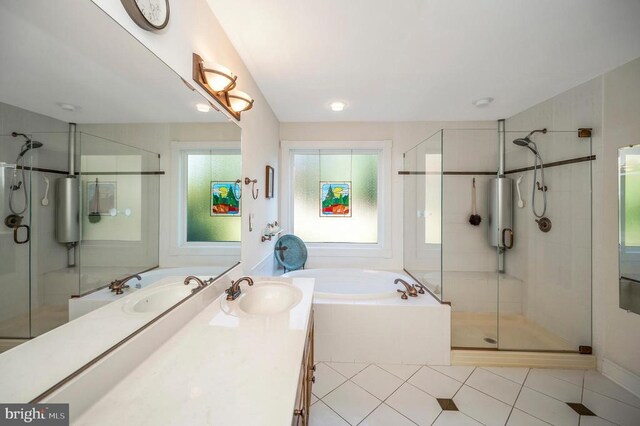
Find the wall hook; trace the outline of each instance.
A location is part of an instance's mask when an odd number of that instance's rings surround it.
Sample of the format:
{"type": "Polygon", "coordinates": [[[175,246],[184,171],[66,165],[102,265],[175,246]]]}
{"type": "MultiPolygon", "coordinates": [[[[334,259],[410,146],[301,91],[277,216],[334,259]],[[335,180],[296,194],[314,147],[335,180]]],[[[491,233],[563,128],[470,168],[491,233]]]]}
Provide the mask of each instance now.
{"type": "Polygon", "coordinates": [[[255,188],[255,186],[258,182],[257,179],[253,179],[253,180],[246,176],[244,181],[245,185],[253,184],[252,185],[252,190],[251,188],[252,194],[252,196],[254,200],[258,198],[259,190],[259,188],[255,188]]]}

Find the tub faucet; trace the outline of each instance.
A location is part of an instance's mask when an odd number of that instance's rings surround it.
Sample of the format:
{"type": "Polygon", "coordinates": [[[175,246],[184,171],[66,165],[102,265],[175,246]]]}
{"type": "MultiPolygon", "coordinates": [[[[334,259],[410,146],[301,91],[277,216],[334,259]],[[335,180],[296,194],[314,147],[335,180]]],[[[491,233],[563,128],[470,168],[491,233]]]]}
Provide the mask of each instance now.
{"type": "Polygon", "coordinates": [[[411,297],[416,297],[418,296],[418,292],[414,286],[409,284],[405,281],[399,278],[394,281],[394,285],[400,283],[404,285],[406,289],[406,293],[411,297]]]}
{"type": "Polygon", "coordinates": [[[250,287],[254,284],[253,278],[247,277],[242,277],[235,281],[236,282],[232,281],[232,285],[225,292],[227,293],[226,300],[232,301],[236,299],[241,294],[240,285],[241,282],[246,281],[250,287]]]}
{"type": "Polygon", "coordinates": [[[425,294],[425,291],[428,291],[426,287],[422,284],[421,283],[417,283],[413,285],[416,287],[419,294],[425,294]]]}
{"type": "Polygon", "coordinates": [[[195,281],[197,283],[197,287],[193,288],[191,293],[195,293],[206,287],[207,285],[211,284],[214,280],[213,276],[204,281],[199,278],[195,276],[187,276],[184,281],[184,285],[188,285],[191,281],[195,281]]]}
{"type": "Polygon", "coordinates": [[[119,280],[115,280],[109,285],[109,289],[117,295],[124,294],[124,289],[129,288],[129,285],[125,284],[131,279],[135,278],[139,281],[141,280],[141,276],[137,274],[132,275],[119,280]]]}

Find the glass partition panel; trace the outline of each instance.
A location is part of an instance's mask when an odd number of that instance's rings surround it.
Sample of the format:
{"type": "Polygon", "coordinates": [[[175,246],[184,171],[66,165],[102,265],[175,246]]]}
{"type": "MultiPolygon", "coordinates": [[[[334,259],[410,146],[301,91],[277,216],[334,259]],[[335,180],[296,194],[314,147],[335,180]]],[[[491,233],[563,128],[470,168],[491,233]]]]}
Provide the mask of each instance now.
{"type": "MultiPolygon", "coordinates": [[[[0,134],[0,212],[2,221],[0,228],[0,338],[30,338],[30,270],[31,242],[27,241],[23,244],[18,244],[14,238],[24,239],[26,229],[31,225],[31,211],[28,204],[31,200],[31,172],[18,167],[20,148],[22,143],[14,138],[10,134],[0,134]],[[7,225],[9,219],[23,227],[19,233],[7,225]]],[[[28,167],[31,163],[31,155],[23,160],[23,165],[28,167]]]]}
{"type": "Polygon", "coordinates": [[[80,294],[85,294],[108,284],[114,280],[158,266],[159,220],[159,155],[154,153],[86,133],[80,131],[80,167],[81,239],[79,256],[81,269],[80,294]]]}
{"type": "Polygon", "coordinates": [[[504,263],[506,272],[499,274],[499,348],[514,350],[542,350],[577,351],[580,346],[591,346],[591,320],[592,314],[591,295],[591,227],[592,223],[591,194],[591,138],[580,138],[576,131],[554,131],[535,133],[528,138],[531,143],[523,144],[528,132],[506,131],[506,158],[505,175],[513,181],[513,222],[514,242],[512,248],[506,250],[504,263]]]}
{"type": "Polygon", "coordinates": [[[401,173],[404,177],[404,269],[418,281],[425,285],[437,298],[443,297],[442,277],[442,131],[439,131],[404,154],[404,164],[401,173]]]}
{"type": "Polygon", "coordinates": [[[443,299],[451,304],[452,346],[458,348],[473,348],[496,349],[498,340],[498,298],[496,263],[496,248],[489,237],[492,222],[489,190],[496,177],[498,165],[497,150],[497,133],[495,129],[444,129],[443,134],[443,254],[443,268],[442,277],[443,299]]]}

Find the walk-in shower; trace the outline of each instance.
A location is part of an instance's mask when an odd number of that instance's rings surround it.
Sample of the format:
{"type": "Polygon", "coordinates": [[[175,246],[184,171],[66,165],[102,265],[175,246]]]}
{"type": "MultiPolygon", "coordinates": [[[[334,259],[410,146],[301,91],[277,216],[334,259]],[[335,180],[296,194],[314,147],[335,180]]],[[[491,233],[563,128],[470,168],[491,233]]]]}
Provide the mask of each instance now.
{"type": "Polygon", "coordinates": [[[404,190],[404,269],[428,287],[441,301],[452,303],[451,342],[453,348],[528,351],[557,351],[578,352],[591,346],[591,165],[594,158],[591,153],[591,138],[576,131],[532,131],[507,131],[503,120],[497,128],[468,130],[446,129],[438,132],[404,154],[403,180],[404,190]],[[467,220],[472,210],[472,182],[475,178],[478,193],[479,212],[483,219],[479,226],[471,226],[467,220]],[[531,206],[519,201],[516,182],[532,189],[531,206]],[[541,223],[548,216],[554,219],[554,227],[540,233],[541,223]],[[472,146],[474,155],[467,155],[472,146]]]}

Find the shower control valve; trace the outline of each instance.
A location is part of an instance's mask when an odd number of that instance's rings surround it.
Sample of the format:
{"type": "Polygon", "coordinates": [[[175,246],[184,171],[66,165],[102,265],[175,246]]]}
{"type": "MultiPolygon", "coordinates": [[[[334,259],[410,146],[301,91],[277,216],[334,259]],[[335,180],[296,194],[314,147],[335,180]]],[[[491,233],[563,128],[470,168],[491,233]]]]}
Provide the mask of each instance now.
{"type": "Polygon", "coordinates": [[[546,185],[542,186],[539,181],[536,181],[536,185],[538,190],[545,192],[549,191],[548,190],[548,186],[546,185]]]}

